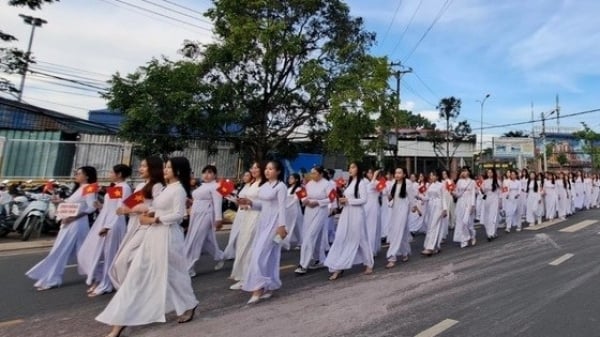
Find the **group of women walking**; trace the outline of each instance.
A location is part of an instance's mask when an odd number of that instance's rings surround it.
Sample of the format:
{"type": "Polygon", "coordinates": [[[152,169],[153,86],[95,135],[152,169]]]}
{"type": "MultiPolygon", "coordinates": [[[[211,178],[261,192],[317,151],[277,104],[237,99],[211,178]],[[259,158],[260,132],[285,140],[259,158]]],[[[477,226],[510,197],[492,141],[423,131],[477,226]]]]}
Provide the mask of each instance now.
{"type": "Polygon", "coordinates": [[[307,176],[289,175],[287,184],[282,181],[282,165],[276,160],[263,165],[255,163],[243,174],[241,188],[231,194],[217,178],[217,167],[208,165],[202,169],[201,183],[192,191],[190,185],[192,168],[185,157],[174,157],[165,162],[154,156],[141,161],[139,176],[145,180],[132,191],[127,182],[132,170],[123,164],[115,165],[110,175],[111,184],[101,204],[97,200],[97,175],[94,167],[82,167],[76,171],[74,191],[66,200],[52,199],[56,203],[79,204],[77,214],[61,219],[62,225],[53,247],[47,257],[26,273],[36,281],[35,287],[41,291],[60,286],[66,265],[73,256],[77,258],[79,272],[86,276],[87,296],[92,297],[117,290],[108,305],[95,319],[112,326],[109,337],[119,336],[125,327],[165,321],[165,313],[176,312],[179,324],[191,321],[198,303],[191,284],[201,254],[208,253],[215,261],[214,270],[222,269],[225,260],[233,259],[230,289],[250,292],[249,305],[267,299],[282,286],[279,273],[282,249],[300,249],[300,254],[296,275],[304,275],[309,269],[328,268],[330,281],[341,277],[344,271],[358,264],[364,265],[364,275],[373,273],[374,257],[381,253],[383,241],[389,244],[385,252],[386,268],[394,268],[399,261],[406,262],[411,254],[411,240],[418,233],[425,233],[423,255],[430,256],[439,253],[443,242],[448,239],[449,229],[455,228],[452,239],[463,247],[476,244],[475,221],[484,225],[488,241],[495,240],[500,223],[505,223],[505,231],[521,230],[523,219],[532,226],[546,219],[563,218],[579,209],[597,207],[600,203],[600,179],[581,173],[536,173],[510,171],[501,176],[492,168],[484,176],[473,177],[467,168],[462,169],[455,180],[445,171],[410,176],[400,167],[389,173],[373,170],[363,173],[356,163],[350,164],[347,177],[334,180],[330,172],[315,166],[307,176]],[[223,226],[223,198],[237,204],[237,211],[226,248],[221,251],[215,233],[223,226]],[[88,214],[100,211],[91,227],[88,221],[88,214]],[[190,217],[185,233],[181,224],[185,217],[190,217]]]}

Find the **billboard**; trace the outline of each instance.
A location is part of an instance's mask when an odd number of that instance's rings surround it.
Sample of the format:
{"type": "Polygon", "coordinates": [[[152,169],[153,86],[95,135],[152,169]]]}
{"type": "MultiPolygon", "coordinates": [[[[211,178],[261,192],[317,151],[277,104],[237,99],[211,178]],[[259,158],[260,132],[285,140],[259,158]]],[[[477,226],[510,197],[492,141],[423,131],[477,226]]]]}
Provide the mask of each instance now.
{"type": "Polygon", "coordinates": [[[524,137],[520,138],[516,137],[494,137],[492,141],[493,156],[499,158],[517,158],[520,156],[523,158],[533,158],[535,153],[535,149],[534,142],[533,138],[528,138],[524,137]]]}

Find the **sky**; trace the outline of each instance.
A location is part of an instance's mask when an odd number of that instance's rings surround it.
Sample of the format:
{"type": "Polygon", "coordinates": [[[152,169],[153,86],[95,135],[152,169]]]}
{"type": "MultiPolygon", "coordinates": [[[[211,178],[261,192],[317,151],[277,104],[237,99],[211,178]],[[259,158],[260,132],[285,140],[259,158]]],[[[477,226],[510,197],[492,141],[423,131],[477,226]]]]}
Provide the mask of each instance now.
{"type": "MultiPolygon", "coordinates": [[[[404,64],[404,70],[413,69],[402,77],[401,90],[402,106],[439,123],[436,107],[441,98],[452,96],[462,99],[462,107],[459,120],[467,119],[476,135],[483,133],[484,142],[509,130],[531,131],[531,124],[502,127],[497,126],[531,121],[532,112],[537,120],[554,109],[557,94],[562,116],[600,108],[600,102],[597,98],[600,84],[600,27],[597,23],[600,12],[600,0],[502,0],[349,0],[351,15],[363,17],[365,29],[376,33],[377,41],[370,53],[404,64]],[[483,120],[481,102],[488,93],[483,108],[483,120]]],[[[20,40],[13,45],[25,49],[31,29],[17,15],[21,13],[44,18],[48,23],[35,31],[32,51],[38,63],[32,66],[33,71],[84,81],[95,87],[103,87],[113,73],[130,73],[154,57],[181,58],[177,51],[185,39],[209,42],[212,38],[210,21],[200,15],[212,4],[207,0],[63,0],[57,4],[47,5],[40,11],[9,7],[6,0],[0,3],[0,29],[13,34],[20,40]]],[[[79,84],[53,80],[37,73],[27,77],[24,94],[25,102],[84,118],[88,110],[103,108],[107,104],[91,86],[82,91],[79,84]]],[[[560,125],[563,131],[569,127],[578,128],[583,120],[595,130],[600,130],[600,111],[560,118],[560,125]]],[[[556,127],[557,120],[548,120],[547,127],[556,127]]]]}

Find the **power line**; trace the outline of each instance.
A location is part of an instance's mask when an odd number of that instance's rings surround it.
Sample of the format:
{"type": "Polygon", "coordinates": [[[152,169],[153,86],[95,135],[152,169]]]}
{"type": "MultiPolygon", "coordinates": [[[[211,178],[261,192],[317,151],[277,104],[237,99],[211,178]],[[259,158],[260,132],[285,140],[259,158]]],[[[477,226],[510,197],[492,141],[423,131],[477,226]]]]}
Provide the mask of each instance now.
{"type": "Polygon", "coordinates": [[[161,0],[164,1],[166,3],[170,4],[176,7],[190,11],[201,15],[203,15],[205,14],[201,12],[193,9],[192,8],[181,5],[173,1],[165,0],[161,0]]]}
{"type": "Polygon", "coordinates": [[[436,16],[431,24],[425,31],[421,37],[413,48],[405,58],[404,61],[407,61],[413,54],[427,35],[447,10],[450,6],[453,0],[446,0],[446,1],[442,7],[438,12],[437,16],[436,16]]]}
{"type": "Polygon", "coordinates": [[[50,84],[68,88],[84,91],[95,92],[93,93],[98,93],[98,90],[80,86],[72,85],[66,83],[56,82],[57,81],[53,79],[49,79],[47,78],[34,74],[30,77],[32,77],[37,81],[50,84]]]}
{"type": "Polygon", "coordinates": [[[403,83],[407,89],[422,100],[427,103],[433,107],[437,108],[437,104],[435,104],[430,101],[417,92],[404,80],[403,83]]]}
{"type": "Polygon", "coordinates": [[[54,67],[61,69],[61,68],[76,72],[85,73],[96,75],[100,76],[104,78],[111,77],[112,75],[86,70],[84,69],[71,66],[63,65],[55,63],[37,60],[36,60],[34,64],[42,65],[46,65],[54,67]]]}
{"type": "Polygon", "coordinates": [[[174,13],[202,22],[212,25],[212,22],[209,21],[202,18],[199,18],[195,16],[176,10],[171,8],[167,6],[162,5],[149,0],[139,0],[143,2],[174,13]]]}
{"type": "Polygon", "coordinates": [[[89,83],[100,85],[104,85],[106,84],[108,80],[102,80],[88,77],[75,74],[61,71],[55,70],[51,68],[47,68],[43,66],[35,66],[34,69],[46,72],[53,74],[63,75],[71,77],[88,82],[89,83]]]}
{"type": "Polygon", "coordinates": [[[392,18],[390,24],[389,24],[382,40],[381,43],[382,44],[384,43],[395,21],[397,15],[402,4],[402,0],[398,0],[398,4],[395,10],[392,18]]]}
{"type": "Polygon", "coordinates": [[[402,41],[402,40],[406,33],[409,27],[412,23],[414,19],[422,4],[423,0],[420,0],[408,23],[405,28],[401,34],[399,39],[397,43],[392,50],[392,52],[388,55],[393,56],[396,51],[400,45],[402,41]]]}
{"type": "Polygon", "coordinates": [[[70,105],[56,102],[37,98],[30,97],[26,99],[28,100],[32,100],[52,104],[59,106],[67,107],[85,111],[89,111],[89,109],[83,108],[84,107],[70,105]]]}
{"type": "Polygon", "coordinates": [[[436,94],[424,81],[413,69],[413,72],[416,77],[427,90],[435,97],[439,97],[440,96],[436,94]]]}
{"type": "MultiPolygon", "coordinates": [[[[595,109],[583,111],[568,114],[560,115],[560,117],[556,116],[549,116],[544,119],[546,121],[555,120],[559,118],[563,119],[564,118],[574,117],[587,114],[596,112],[600,112],[600,108],[595,109]]],[[[538,120],[528,120],[530,121],[512,123],[496,125],[481,128],[483,129],[488,129],[501,128],[517,126],[529,124],[543,121],[543,119],[536,119],[538,120]]]]}
{"type": "Polygon", "coordinates": [[[75,92],[71,91],[59,90],[34,86],[29,85],[28,87],[31,89],[36,90],[52,92],[59,93],[67,94],[77,96],[100,98],[100,96],[98,95],[94,95],[82,93],[75,92]]]}
{"type": "Polygon", "coordinates": [[[68,82],[77,84],[99,90],[105,91],[108,89],[101,87],[97,86],[77,80],[54,75],[43,72],[32,70],[28,70],[29,72],[56,79],[68,82]]]}

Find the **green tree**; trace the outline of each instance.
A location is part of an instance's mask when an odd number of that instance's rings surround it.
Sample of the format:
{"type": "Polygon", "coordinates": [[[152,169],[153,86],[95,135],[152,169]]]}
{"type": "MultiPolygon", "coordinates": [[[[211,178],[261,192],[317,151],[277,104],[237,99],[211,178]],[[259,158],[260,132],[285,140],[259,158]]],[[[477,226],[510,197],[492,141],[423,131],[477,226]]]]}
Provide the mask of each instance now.
{"type": "Polygon", "coordinates": [[[568,158],[567,155],[563,152],[562,152],[557,155],[557,161],[559,164],[561,168],[565,166],[568,162],[568,158]]]}
{"type": "Polygon", "coordinates": [[[187,61],[174,62],[154,59],[145,66],[140,68],[135,72],[124,77],[117,73],[112,78],[110,91],[103,96],[108,100],[108,108],[124,113],[124,120],[120,129],[120,136],[136,144],[136,154],[142,157],[150,155],[160,155],[165,157],[174,151],[182,150],[190,139],[202,136],[204,132],[208,132],[212,122],[207,120],[202,104],[198,101],[197,96],[202,94],[206,89],[198,80],[200,69],[195,63],[187,61]]]}
{"type": "Polygon", "coordinates": [[[591,157],[592,168],[596,169],[600,169],[600,148],[599,144],[600,140],[600,134],[591,129],[584,121],[582,124],[583,130],[577,131],[573,135],[584,142],[583,151],[591,157]]]}
{"type": "MultiPolygon", "coordinates": [[[[0,49],[0,72],[8,74],[22,74],[25,68],[25,64],[34,62],[32,55],[15,47],[3,46],[0,49]]],[[[47,4],[60,1],[58,0],[8,0],[8,6],[27,7],[32,10],[37,10],[41,9],[43,4],[47,4]]],[[[4,91],[14,94],[19,91],[7,78],[0,76],[0,91],[4,91]]],[[[0,29],[0,41],[9,44],[17,41],[15,36],[0,29]]]]}
{"type": "Polygon", "coordinates": [[[509,137],[516,138],[514,137],[520,138],[524,138],[529,136],[523,131],[521,130],[512,130],[503,134],[503,137],[509,137]]]}
{"type": "Polygon", "coordinates": [[[442,98],[438,104],[439,116],[444,122],[445,130],[436,130],[431,133],[430,138],[435,153],[438,160],[444,166],[446,170],[450,170],[452,161],[461,143],[475,140],[470,124],[466,120],[455,123],[460,114],[461,106],[461,100],[452,96],[450,97],[442,98]]]}
{"type": "Polygon", "coordinates": [[[323,127],[325,112],[330,110],[332,100],[342,101],[333,95],[347,79],[348,72],[361,62],[374,41],[374,34],[363,30],[363,19],[352,17],[348,6],[341,0],[250,0],[246,1],[230,0],[214,0],[214,6],[205,13],[214,23],[215,42],[204,45],[186,41],[182,51],[184,55],[199,60],[202,75],[199,79],[209,87],[208,94],[199,96],[209,117],[239,125],[239,132],[225,132],[219,136],[234,143],[251,157],[260,160],[274,153],[281,155],[291,154],[293,140],[304,139],[308,130],[323,127]]]}

